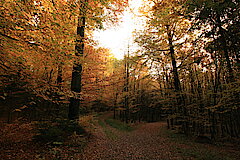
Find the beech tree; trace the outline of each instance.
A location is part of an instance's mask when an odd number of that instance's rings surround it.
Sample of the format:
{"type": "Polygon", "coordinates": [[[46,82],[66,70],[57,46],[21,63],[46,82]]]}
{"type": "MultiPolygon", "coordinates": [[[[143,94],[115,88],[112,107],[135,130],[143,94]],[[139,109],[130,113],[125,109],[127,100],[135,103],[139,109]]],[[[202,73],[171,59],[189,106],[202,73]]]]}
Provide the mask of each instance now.
{"type": "MultiPolygon", "coordinates": [[[[80,2],[80,11],[78,19],[77,34],[76,45],[75,50],[76,48],[75,56],[83,56],[84,52],[84,37],[86,21],[87,2],[87,0],[80,2]]],[[[81,80],[82,64],[78,62],[75,62],[73,68],[71,86],[71,90],[76,93],[79,94],[81,91],[81,80]]],[[[75,97],[71,97],[70,100],[68,118],[71,120],[78,119],[79,115],[80,98],[79,95],[75,95],[77,96],[75,97]]]]}
{"type": "MultiPolygon", "coordinates": [[[[82,7],[74,1],[48,1],[43,0],[39,1],[31,1],[28,5],[26,1],[17,2],[13,1],[7,1],[1,2],[3,7],[1,19],[1,44],[3,48],[1,51],[1,71],[3,70],[1,78],[1,82],[3,82],[1,95],[3,99],[10,99],[11,90],[16,87],[9,88],[9,79],[13,79],[11,85],[17,85],[33,95],[34,100],[32,100],[38,107],[51,105],[46,110],[53,108],[52,104],[66,103],[69,97],[77,100],[79,95],[75,92],[81,90],[80,80],[73,79],[73,84],[79,84],[79,86],[73,85],[74,91],[69,93],[69,81],[71,77],[71,63],[79,64],[79,66],[74,65],[76,69],[81,69],[81,64],[85,56],[76,59],[75,52],[78,56],[80,54],[74,51],[80,49],[83,54],[83,43],[94,46],[91,36],[93,30],[103,28],[103,22],[105,21],[113,23],[117,23],[117,15],[121,13],[127,4],[127,1],[81,1],[82,7]],[[80,20],[78,29],[76,29],[79,12],[79,8],[81,8],[81,15],[85,15],[85,25],[81,25],[83,16],[80,16],[80,20]],[[79,33],[76,43],[76,36],[75,32],[79,33]],[[86,25],[85,32],[83,30],[86,25]],[[37,104],[42,102],[45,104],[37,104]],[[11,73],[13,75],[7,75],[11,73]]],[[[82,74],[74,69],[73,72],[79,78],[82,74]]],[[[73,119],[77,117],[70,112],[68,118],[73,119]]],[[[12,108],[8,111],[11,113],[14,108],[12,108]]],[[[76,105],[74,111],[79,109],[76,105]]],[[[22,104],[14,107],[19,108],[22,104]]],[[[71,112],[74,107],[70,107],[71,112]]]]}
{"type": "MultiPolygon", "coordinates": [[[[127,1],[100,1],[100,2],[97,6],[97,7],[94,5],[98,2],[91,2],[87,0],[83,0],[85,1],[80,1],[80,13],[78,19],[77,35],[76,48],[76,56],[83,56],[84,52],[84,39],[85,29],[87,21],[91,24],[92,21],[95,22],[100,25],[100,29],[101,28],[101,24],[104,19],[105,18],[104,15],[98,15],[102,13],[103,13],[102,7],[110,7],[112,4],[112,8],[116,7],[118,9],[113,11],[117,14],[117,12],[121,12],[123,7],[125,6],[127,1]],[[96,15],[104,18],[97,19],[96,20],[96,15]],[[95,7],[97,11],[88,13],[90,12],[88,11],[93,11],[95,7]],[[88,20],[88,16],[90,15],[89,22],[88,20]],[[91,15],[95,15],[95,17],[91,17],[91,15]]],[[[78,62],[77,63],[75,62],[73,69],[72,76],[71,89],[72,91],[77,93],[77,97],[71,97],[70,102],[69,108],[69,112],[68,116],[70,120],[78,119],[79,115],[80,97],[79,95],[81,91],[81,80],[82,64],[78,62]]],[[[105,9],[109,9],[111,8],[107,8],[105,9]]]]}
{"type": "Polygon", "coordinates": [[[164,72],[165,72],[165,78],[163,79],[167,84],[166,89],[168,90],[172,88],[174,92],[171,95],[171,96],[175,102],[174,106],[171,110],[172,114],[186,112],[184,108],[184,99],[182,90],[182,86],[180,83],[180,73],[183,72],[182,65],[188,65],[187,59],[188,59],[194,55],[187,46],[190,46],[194,38],[192,34],[188,32],[191,26],[191,22],[187,20],[184,16],[185,8],[184,9],[185,1],[174,1],[155,1],[148,14],[149,19],[145,30],[137,36],[136,41],[142,48],[143,52],[142,56],[149,59],[150,63],[154,64],[155,70],[159,70],[158,68],[164,72]]]}
{"type": "Polygon", "coordinates": [[[239,106],[237,100],[239,98],[237,89],[233,89],[239,82],[236,78],[239,74],[238,62],[237,58],[238,50],[234,46],[239,44],[236,40],[238,32],[235,29],[239,16],[238,2],[232,1],[221,1],[217,2],[213,1],[152,1],[152,6],[147,8],[151,11],[142,13],[147,14],[148,20],[145,29],[141,32],[136,33],[136,41],[141,48],[137,53],[141,59],[146,61],[146,64],[153,70],[150,74],[155,82],[157,81],[159,85],[159,93],[152,90],[153,94],[164,100],[157,100],[159,106],[163,105],[162,107],[168,115],[168,128],[177,128],[186,134],[207,135],[213,139],[222,135],[230,135],[235,136],[239,134],[239,129],[236,125],[238,120],[233,120],[238,114],[239,106]],[[224,121],[224,117],[229,120],[224,121]]]}

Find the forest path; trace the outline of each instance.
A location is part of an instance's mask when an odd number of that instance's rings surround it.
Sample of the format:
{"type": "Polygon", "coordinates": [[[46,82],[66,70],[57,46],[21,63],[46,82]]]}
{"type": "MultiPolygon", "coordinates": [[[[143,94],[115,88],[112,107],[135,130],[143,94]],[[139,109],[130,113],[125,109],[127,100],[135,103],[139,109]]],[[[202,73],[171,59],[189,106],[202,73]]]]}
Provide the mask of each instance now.
{"type": "MultiPolygon", "coordinates": [[[[84,150],[81,159],[86,160],[168,160],[172,159],[176,160],[181,159],[234,159],[236,158],[224,158],[226,152],[221,152],[225,148],[216,148],[209,144],[197,144],[194,142],[186,142],[182,142],[178,139],[172,139],[168,134],[166,128],[166,123],[161,122],[151,123],[144,123],[139,125],[132,131],[122,131],[112,127],[106,123],[107,118],[111,115],[109,113],[103,115],[99,117],[99,123],[97,124],[93,134],[93,137],[84,150]]],[[[239,155],[232,155],[235,157],[239,155]]]]}
{"type": "MultiPolygon", "coordinates": [[[[150,123],[141,125],[140,127],[133,131],[128,132],[126,131],[120,131],[114,128],[113,128],[103,121],[105,128],[99,125],[96,127],[93,138],[84,151],[83,158],[85,160],[95,160],[99,159],[106,160],[115,160],[138,159],[152,159],[150,160],[157,159],[174,159],[174,155],[170,153],[171,148],[165,138],[159,133],[160,127],[165,127],[164,123],[150,123]]],[[[106,117],[106,115],[100,118],[100,120],[104,120],[106,117]]]]}

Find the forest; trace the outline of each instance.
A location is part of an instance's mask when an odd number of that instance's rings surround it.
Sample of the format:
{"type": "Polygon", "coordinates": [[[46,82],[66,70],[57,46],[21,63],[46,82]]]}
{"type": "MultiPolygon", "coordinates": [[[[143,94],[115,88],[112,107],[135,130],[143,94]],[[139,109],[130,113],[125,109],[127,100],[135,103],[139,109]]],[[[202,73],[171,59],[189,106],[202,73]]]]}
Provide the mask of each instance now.
{"type": "Polygon", "coordinates": [[[0,159],[18,159],[55,160],[70,159],[91,160],[159,159],[180,159],[225,160],[240,159],[240,0],[135,0],[142,2],[136,15],[144,19],[144,24],[132,33],[132,39],[124,49],[124,55],[123,59],[117,59],[109,48],[100,46],[94,36],[94,32],[117,26],[122,21],[121,16],[134,5],[134,0],[6,0],[1,0],[1,9],[0,20],[0,155],[0,159]],[[133,51],[132,46],[137,46],[133,51]]]}

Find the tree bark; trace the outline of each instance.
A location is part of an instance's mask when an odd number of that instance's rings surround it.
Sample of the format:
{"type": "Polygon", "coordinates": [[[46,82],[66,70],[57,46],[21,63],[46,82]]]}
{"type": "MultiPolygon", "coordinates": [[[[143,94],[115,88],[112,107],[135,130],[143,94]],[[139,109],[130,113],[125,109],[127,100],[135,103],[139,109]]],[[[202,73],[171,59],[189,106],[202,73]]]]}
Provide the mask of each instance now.
{"type": "MultiPolygon", "coordinates": [[[[82,65],[77,59],[74,63],[73,67],[71,85],[71,91],[75,92],[76,94],[76,96],[70,98],[69,110],[68,117],[71,120],[75,120],[79,118],[80,97],[80,93],[82,89],[82,82],[81,84],[82,76],[82,65]]],[[[84,53],[84,36],[86,21],[84,5],[86,4],[83,1],[80,10],[80,15],[78,21],[77,32],[77,36],[75,50],[75,56],[80,57],[82,57],[84,53]]]]}
{"type": "Polygon", "coordinates": [[[63,79],[62,66],[63,66],[62,62],[59,64],[58,65],[57,72],[58,70],[57,77],[57,85],[60,89],[62,86],[63,79]]]}
{"type": "Polygon", "coordinates": [[[177,91],[177,92],[181,90],[179,77],[177,69],[176,61],[174,53],[174,48],[172,40],[172,36],[171,32],[169,28],[169,25],[166,25],[168,38],[170,51],[171,61],[172,61],[173,73],[174,83],[175,91],[177,91]]]}
{"type": "MultiPolygon", "coordinates": [[[[220,17],[221,16],[217,15],[217,24],[219,28],[220,40],[222,46],[223,52],[223,54],[226,60],[227,65],[226,65],[228,72],[229,75],[227,77],[227,83],[232,82],[236,81],[234,80],[234,76],[232,66],[229,55],[228,50],[227,42],[226,40],[228,36],[227,34],[226,36],[226,32],[225,30],[222,26],[221,22],[220,17]]],[[[220,45],[219,47],[221,47],[220,45]]]]}
{"type": "Polygon", "coordinates": [[[125,80],[124,91],[126,94],[124,98],[124,106],[126,110],[126,116],[125,114],[126,118],[125,116],[126,120],[126,123],[130,122],[129,121],[129,97],[128,93],[129,89],[129,61],[128,63],[129,59],[129,46],[128,48],[128,52],[126,57],[125,55],[125,80]]]}

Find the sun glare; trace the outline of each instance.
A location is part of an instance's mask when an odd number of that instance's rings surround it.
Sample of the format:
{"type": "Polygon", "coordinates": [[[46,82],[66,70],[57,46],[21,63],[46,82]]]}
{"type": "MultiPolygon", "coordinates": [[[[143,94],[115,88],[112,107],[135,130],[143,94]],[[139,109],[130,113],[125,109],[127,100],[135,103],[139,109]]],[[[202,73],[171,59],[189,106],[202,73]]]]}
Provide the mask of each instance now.
{"type": "Polygon", "coordinates": [[[124,55],[127,50],[128,44],[133,42],[132,32],[136,29],[138,29],[142,27],[141,23],[139,22],[141,18],[138,18],[136,15],[140,6],[142,5],[143,1],[141,0],[132,0],[128,3],[130,4],[130,8],[129,8],[125,11],[124,12],[121,21],[117,27],[111,28],[101,31],[96,31],[94,32],[94,36],[99,42],[99,46],[104,47],[110,49],[113,55],[118,59],[123,59],[124,55]]]}

